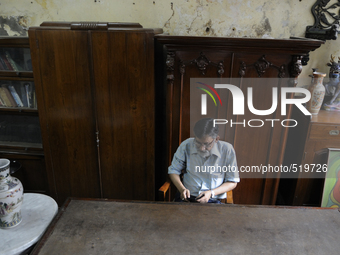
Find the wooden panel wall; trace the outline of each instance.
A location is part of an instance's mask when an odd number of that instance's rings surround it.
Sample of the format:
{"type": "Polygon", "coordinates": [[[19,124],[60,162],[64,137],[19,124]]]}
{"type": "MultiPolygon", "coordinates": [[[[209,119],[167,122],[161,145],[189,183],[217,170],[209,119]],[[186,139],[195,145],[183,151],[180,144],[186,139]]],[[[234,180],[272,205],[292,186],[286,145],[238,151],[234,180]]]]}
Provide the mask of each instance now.
{"type": "MultiPolygon", "coordinates": [[[[162,169],[166,170],[171,163],[172,157],[180,143],[190,136],[190,118],[199,120],[201,114],[190,109],[190,78],[240,78],[237,85],[246,96],[248,87],[253,87],[254,108],[259,109],[269,109],[272,104],[272,87],[278,87],[278,91],[283,86],[295,86],[296,78],[301,71],[301,59],[312,49],[319,47],[322,42],[318,41],[308,42],[300,40],[275,40],[227,38],[192,37],[157,35],[156,39],[157,43],[163,46],[167,56],[164,62],[167,73],[167,80],[164,84],[164,90],[166,101],[164,105],[166,109],[167,123],[163,126],[167,141],[167,162],[163,164],[162,169]],[[271,81],[254,84],[254,80],[250,81],[246,79],[255,77],[270,78],[291,78],[288,84],[275,83],[271,81]]],[[[287,128],[283,128],[280,124],[273,127],[267,124],[261,128],[243,127],[243,125],[226,125],[219,131],[222,139],[234,145],[239,166],[281,165],[282,163],[287,134],[287,128]]],[[[263,178],[253,179],[242,179],[234,192],[234,202],[244,204],[275,204],[279,181],[279,175],[268,175],[263,178]]],[[[235,122],[252,119],[278,119],[289,118],[290,108],[287,116],[281,116],[280,107],[270,116],[259,116],[252,114],[245,105],[245,115],[232,115],[232,95],[226,90],[218,90],[223,102],[227,102],[227,106],[219,107],[214,115],[220,118],[231,119],[235,122]]],[[[200,109],[200,104],[195,108],[200,109]]]]}

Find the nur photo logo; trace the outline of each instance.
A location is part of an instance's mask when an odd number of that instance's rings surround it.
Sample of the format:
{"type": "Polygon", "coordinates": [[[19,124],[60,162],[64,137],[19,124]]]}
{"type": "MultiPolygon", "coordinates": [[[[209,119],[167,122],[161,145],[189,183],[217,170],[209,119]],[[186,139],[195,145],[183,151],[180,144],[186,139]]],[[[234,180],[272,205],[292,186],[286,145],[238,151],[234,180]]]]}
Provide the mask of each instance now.
{"type": "Polygon", "coordinates": [[[262,78],[256,79],[231,79],[216,79],[205,78],[201,79],[195,79],[191,81],[191,90],[195,85],[195,91],[191,96],[191,108],[195,111],[194,115],[197,116],[198,110],[198,105],[200,102],[200,117],[210,117],[214,119],[214,124],[230,124],[231,127],[236,125],[254,127],[261,127],[268,123],[273,127],[275,123],[280,122],[283,127],[294,127],[298,124],[296,120],[288,118],[283,120],[280,116],[288,116],[287,110],[294,105],[306,116],[311,115],[304,105],[310,100],[311,96],[310,91],[302,87],[295,87],[289,86],[289,79],[266,79],[262,78]],[[270,97],[270,104],[262,105],[260,100],[264,101],[264,97],[270,97]],[[208,104],[208,100],[213,100],[216,110],[212,109],[213,104],[208,104]],[[231,113],[228,117],[224,116],[227,112],[231,113]],[[203,93],[197,93],[198,88],[203,93]],[[248,84],[244,87],[242,87],[244,83],[248,84]],[[301,96],[296,97],[297,93],[301,96]],[[263,98],[261,99],[261,94],[263,94],[263,98]],[[244,119],[240,119],[243,115],[244,119]]]}
{"type": "Polygon", "coordinates": [[[204,92],[208,93],[207,94],[203,94],[201,96],[201,114],[204,115],[208,114],[207,113],[207,95],[208,94],[210,96],[214,102],[215,106],[217,106],[216,100],[215,99],[211,92],[207,89],[210,89],[215,95],[218,99],[220,103],[221,107],[222,106],[222,102],[220,97],[216,90],[211,86],[207,84],[201,82],[197,82],[197,83],[202,85],[207,88],[198,87],[196,88],[203,90],[204,92]]]}

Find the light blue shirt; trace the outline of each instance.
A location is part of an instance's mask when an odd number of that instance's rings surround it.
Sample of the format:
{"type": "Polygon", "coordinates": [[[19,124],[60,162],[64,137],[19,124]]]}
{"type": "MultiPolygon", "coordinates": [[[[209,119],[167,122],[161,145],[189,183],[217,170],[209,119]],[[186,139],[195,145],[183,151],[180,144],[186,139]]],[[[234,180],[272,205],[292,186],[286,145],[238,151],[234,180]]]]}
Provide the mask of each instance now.
{"type": "MultiPolygon", "coordinates": [[[[176,174],[180,175],[182,170],[184,169],[183,184],[186,188],[190,190],[190,194],[197,197],[200,191],[215,189],[225,182],[239,182],[240,180],[238,172],[236,157],[232,144],[222,141],[215,143],[208,158],[204,158],[198,154],[197,148],[194,142],[194,138],[189,138],[181,143],[173,157],[172,163],[168,169],[168,174],[176,174]]],[[[226,193],[214,196],[214,198],[221,199],[226,198],[226,193]]]]}

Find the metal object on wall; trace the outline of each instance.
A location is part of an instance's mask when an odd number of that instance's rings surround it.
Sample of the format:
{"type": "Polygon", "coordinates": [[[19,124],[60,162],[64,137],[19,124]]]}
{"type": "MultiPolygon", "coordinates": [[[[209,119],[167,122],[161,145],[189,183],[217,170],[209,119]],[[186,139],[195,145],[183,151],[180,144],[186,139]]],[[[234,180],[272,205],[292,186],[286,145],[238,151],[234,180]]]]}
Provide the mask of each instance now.
{"type": "Polygon", "coordinates": [[[340,10],[340,2],[334,3],[327,7],[330,0],[317,0],[315,4],[311,7],[312,14],[314,17],[314,25],[306,27],[305,37],[308,38],[323,40],[336,40],[338,33],[340,16],[337,14],[340,10]]]}

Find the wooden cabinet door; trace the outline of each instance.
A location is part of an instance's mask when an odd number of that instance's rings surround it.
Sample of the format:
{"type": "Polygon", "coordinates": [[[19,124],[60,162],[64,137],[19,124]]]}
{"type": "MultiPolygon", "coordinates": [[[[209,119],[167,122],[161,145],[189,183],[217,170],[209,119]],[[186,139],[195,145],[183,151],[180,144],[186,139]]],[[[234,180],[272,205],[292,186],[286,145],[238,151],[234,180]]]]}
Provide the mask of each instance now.
{"type": "Polygon", "coordinates": [[[155,122],[154,45],[153,38],[155,33],[154,29],[143,29],[138,26],[131,28],[111,28],[115,26],[93,27],[74,24],[60,24],[65,27],[42,27],[30,30],[34,69],[37,74],[36,82],[38,102],[42,109],[40,116],[49,178],[53,184],[52,193],[60,204],[69,196],[78,197],[147,200],[154,200],[155,188],[154,166],[155,156],[155,122]]]}
{"type": "Polygon", "coordinates": [[[155,133],[154,126],[155,120],[154,89],[154,65],[153,30],[141,29],[122,29],[120,30],[110,30],[106,32],[92,32],[92,44],[94,75],[94,84],[95,104],[98,123],[101,178],[103,194],[103,198],[109,198],[143,200],[154,200],[155,193],[154,164],[154,155],[155,133]]]}
{"type": "Polygon", "coordinates": [[[90,72],[90,62],[88,50],[88,31],[83,31],[60,29],[46,29],[30,30],[29,33],[33,66],[35,76],[37,99],[39,107],[39,114],[42,130],[43,144],[47,166],[47,173],[51,183],[55,184],[51,187],[51,194],[57,201],[61,205],[68,196],[79,197],[100,197],[95,121],[93,103],[90,72]]]}

